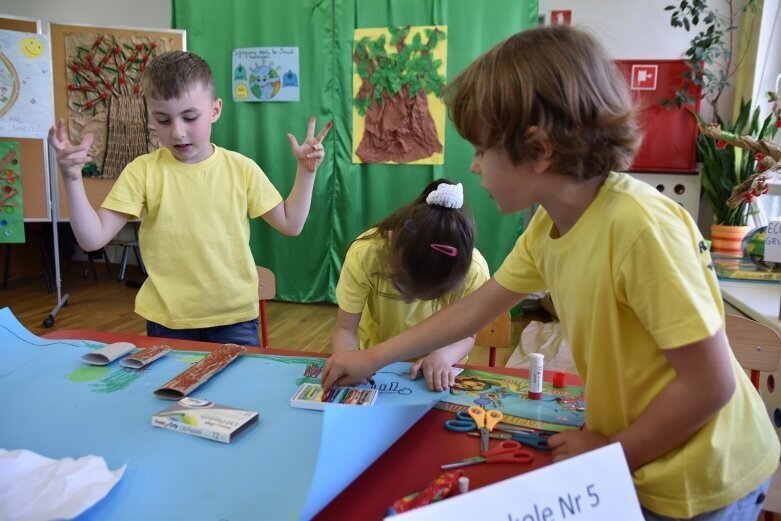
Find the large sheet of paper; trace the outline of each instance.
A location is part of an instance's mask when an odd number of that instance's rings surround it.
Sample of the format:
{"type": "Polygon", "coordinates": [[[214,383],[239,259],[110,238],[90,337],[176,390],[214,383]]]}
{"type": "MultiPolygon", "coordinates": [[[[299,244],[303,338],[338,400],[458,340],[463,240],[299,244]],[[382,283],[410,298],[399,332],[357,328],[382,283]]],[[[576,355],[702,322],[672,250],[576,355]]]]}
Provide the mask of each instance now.
{"type": "Polygon", "coordinates": [[[288,400],[302,383],[313,380],[303,374],[308,364],[323,363],[322,357],[243,356],[193,393],[193,397],[260,412],[260,422],[228,445],[151,426],[151,416],[169,403],[154,397],[153,391],[205,355],[191,352],[173,352],[141,370],[124,369],[117,361],[103,367],[84,364],[79,357],[104,344],[80,340],[50,340],[32,335],[7,308],[0,310],[0,384],[2,428],[0,432],[0,447],[8,450],[29,449],[49,458],[103,456],[111,469],[128,465],[124,477],[106,497],[84,514],[84,519],[309,519],[341,491],[443,396],[427,390],[423,379],[409,381],[407,363],[389,365],[374,377],[380,394],[375,406],[354,409],[339,405],[320,411],[292,408],[288,400]]]}

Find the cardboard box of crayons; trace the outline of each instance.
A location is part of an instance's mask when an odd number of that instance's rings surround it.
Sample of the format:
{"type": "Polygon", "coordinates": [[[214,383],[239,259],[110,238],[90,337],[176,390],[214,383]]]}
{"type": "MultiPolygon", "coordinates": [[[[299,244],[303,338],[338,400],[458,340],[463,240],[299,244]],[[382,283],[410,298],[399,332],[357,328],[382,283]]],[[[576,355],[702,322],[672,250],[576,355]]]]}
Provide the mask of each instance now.
{"type": "Polygon", "coordinates": [[[325,401],[323,398],[323,391],[321,386],[316,384],[307,383],[301,385],[290,400],[290,405],[293,407],[319,410],[323,410],[327,404],[368,406],[375,403],[378,393],[377,389],[371,389],[355,387],[345,387],[333,388],[326,396],[325,401]]]}
{"type": "Polygon", "coordinates": [[[258,416],[257,412],[220,405],[209,401],[185,397],[181,399],[171,406],[155,414],[152,418],[152,425],[155,426],[226,443],[230,443],[236,436],[258,422],[258,416]]]}

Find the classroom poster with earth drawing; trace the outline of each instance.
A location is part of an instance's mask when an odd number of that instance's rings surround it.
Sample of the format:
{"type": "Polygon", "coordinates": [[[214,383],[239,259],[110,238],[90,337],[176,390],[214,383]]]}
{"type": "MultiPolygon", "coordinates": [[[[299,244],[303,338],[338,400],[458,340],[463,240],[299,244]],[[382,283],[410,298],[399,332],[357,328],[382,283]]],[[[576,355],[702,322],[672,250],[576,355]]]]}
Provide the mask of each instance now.
{"type": "Polygon", "coordinates": [[[232,57],[232,97],[234,102],[258,102],[299,101],[300,95],[300,88],[299,51],[298,47],[257,47],[233,49],[232,57]]]}

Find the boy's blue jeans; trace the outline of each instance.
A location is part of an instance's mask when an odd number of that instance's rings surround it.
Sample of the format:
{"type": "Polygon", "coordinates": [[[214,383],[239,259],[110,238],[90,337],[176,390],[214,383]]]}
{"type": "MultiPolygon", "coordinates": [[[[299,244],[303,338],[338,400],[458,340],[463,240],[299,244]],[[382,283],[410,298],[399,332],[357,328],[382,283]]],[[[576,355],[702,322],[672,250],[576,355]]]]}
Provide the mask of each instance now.
{"type": "Polygon", "coordinates": [[[231,343],[246,346],[252,346],[259,347],[258,328],[258,318],[229,325],[203,328],[183,329],[172,329],[148,320],[146,327],[148,336],[218,343],[222,344],[231,343]]]}
{"type": "MultiPolygon", "coordinates": [[[[700,514],[688,519],[687,521],[757,521],[770,483],[769,479],[756,489],[737,501],[720,509],[700,514]]],[[[677,521],[678,518],[663,516],[654,513],[642,507],[642,512],[646,521],[677,521]]]]}

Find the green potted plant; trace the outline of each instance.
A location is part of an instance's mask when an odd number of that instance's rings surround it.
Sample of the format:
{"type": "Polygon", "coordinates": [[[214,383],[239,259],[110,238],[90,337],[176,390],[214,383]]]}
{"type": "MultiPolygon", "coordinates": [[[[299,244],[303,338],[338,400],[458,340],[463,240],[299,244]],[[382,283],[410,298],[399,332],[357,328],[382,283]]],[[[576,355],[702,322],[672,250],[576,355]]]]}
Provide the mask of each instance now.
{"type": "MultiPolygon", "coordinates": [[[[713,109],[712,123],[720,126],[722,130],[735,135],[745,135],[757,139],[773,139],[778,130],[771,115],[761,120],[759,108],[752,111],[751,100],[742,100],[734,120],[722,118],[718,111],[719,100],[745,58],[746,45],[738,46],[737,52],[733,53],[739,17],[750,10],[755,11],[761,4],[761,0],[727,0],[723,3],[724,11],[720,13],[709,7],[706,0],[682,0],[677,4],[664,7],[670,14],[670,26],[697,30],[684,54],[690,70],[685,76],[683,84],[671,100],[663,100],[663,105],[679,107],[695,102],[689,93],[693,90],[701,92],[702,100],[713,109]]],[[[698,159],[701,163],[701,180],[705,198],[714,213],[711,231],[714,253],[741,255],[740,242],[748,230],[747,221],[752,210],[750,202],[743,202],[733,209],[726,205],[734,187],[742,183],[758,170],[759,164],[753,154],[701,133],[697,143],[698,159]],[[732,245],[726,238],[732,238],[732,245]]],[[[705,123],[700,115],[693,113],[702,127],[705,123]]]]}

